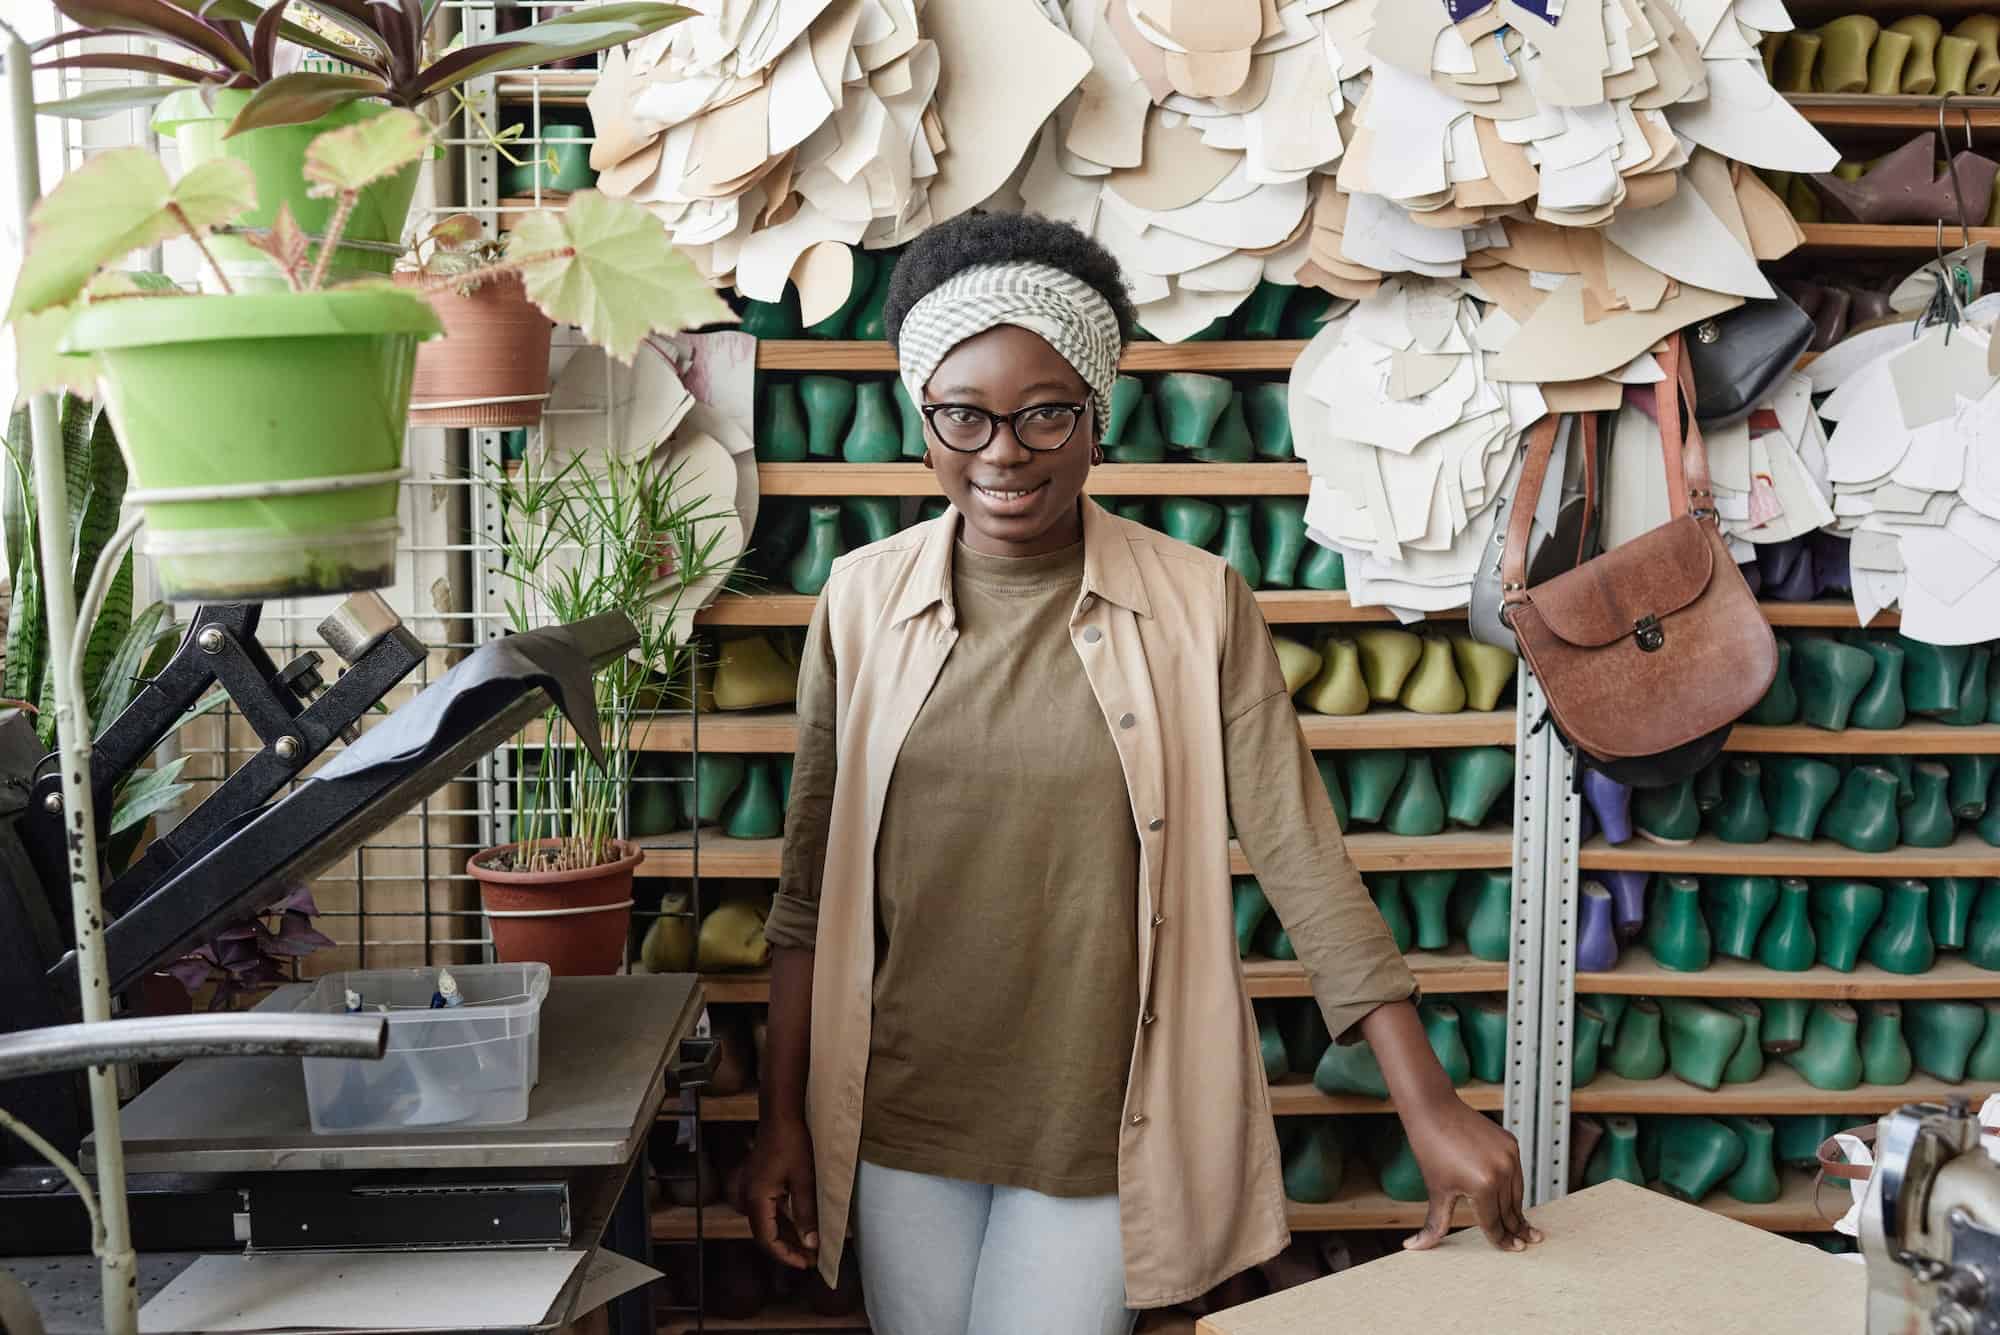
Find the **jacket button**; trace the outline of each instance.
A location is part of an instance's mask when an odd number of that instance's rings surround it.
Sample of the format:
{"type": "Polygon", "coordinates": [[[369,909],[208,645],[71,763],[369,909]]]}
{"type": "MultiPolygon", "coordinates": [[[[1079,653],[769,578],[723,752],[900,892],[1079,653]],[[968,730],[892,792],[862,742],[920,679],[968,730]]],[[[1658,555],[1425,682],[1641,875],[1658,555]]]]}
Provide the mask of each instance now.
{"type": "Polygon", "coordinates": [[[1119,724],[1120,728],[1129,730],[1135,726],[1136,720],[1135,715],[1128,712],[1119,717],[1119,724]]]}
{"type": "Polygon", "coordinates": [[[1155,1013],[1149,1010],[1142,1017],[1142,1025],[1151,1025],[1156,1021],[1157,1017],[1155,1013]]]}
{"type": "Polygon", "coordinates": [[[1078,612],[1088,612],[1094,605],[1094,595],[1086,594],[1080,599],[1078,606],[1078,612]]]}
{"type": "Polygon", "coordinates": [[[1155,818],[1149,821],[1147,829],[1157,832],[1163,828],[1164,824],[1163,818],[1155,818]]]}
{"type": "Polygon", "coordinates": [[[1166,920],[1163,914],[1156,913],[1151,920],[1152,925],[1156,928],[1164,924],[1166,920]]]}
{"type": "Polygon", "coordinates": [[[1130,1124],[1136,1127],[1144,1125],[1147,1120],[1146,1116],[1142,1113],[1135,1113],[1130,1119],[1130,1124]]]}
{"type": "Polygon", "coordinates": [[[1087,643],[1094,644],[1100,641],[1102,637],[1101,631],[1095,626],[1084,628],[1082,635],[1083,640],[1087,643]]]}

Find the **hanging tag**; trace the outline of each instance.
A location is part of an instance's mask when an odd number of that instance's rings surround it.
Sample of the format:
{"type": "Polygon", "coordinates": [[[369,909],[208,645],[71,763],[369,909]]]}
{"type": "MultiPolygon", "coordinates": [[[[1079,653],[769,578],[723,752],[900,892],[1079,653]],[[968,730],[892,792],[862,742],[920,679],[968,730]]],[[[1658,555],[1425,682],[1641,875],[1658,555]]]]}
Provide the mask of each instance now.
{"type": "Polygon", "coordinates": [[[1444,0],[1449,18],[1454,23],[1460,22],[1491,7],[1495,0],[1444,0]]]}
{"type": "Polygon", "coordinates": [[[1564,0],[1513,0],[1518,8],[1554,26],[1559,22],[1563,12],[1564,0]]]}

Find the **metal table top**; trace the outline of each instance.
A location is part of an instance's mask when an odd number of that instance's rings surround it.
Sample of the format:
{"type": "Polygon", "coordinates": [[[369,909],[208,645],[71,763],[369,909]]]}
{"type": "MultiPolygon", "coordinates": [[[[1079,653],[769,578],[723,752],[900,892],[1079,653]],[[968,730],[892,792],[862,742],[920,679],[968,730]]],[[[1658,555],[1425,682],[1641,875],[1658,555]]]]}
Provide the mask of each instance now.
{"type": "MultiPolygon", "coordinates": [[[[681,1039],[691,1034],[703,1002],[698,978],[686,974],[553,979],[541,1016],[539,1075],[526,1120],[511,1125],[359,1134],[314,1134],[310,1128],[301,1063],[297,1058],[205,1059],[184,1062],[123,1109],[122,1127],[127,1169],[132,1172],[362,1171],[421,1168],[550,1168],[621,1165],[631,1160],[663,1101],[663,1074],[681,1039]]],[[[299,985],[279,989],[264,1005],[296,1007],[309,989],[299,985]]],[[[85,1168],[93,1166],[86,1142],[85,1168]]]]}

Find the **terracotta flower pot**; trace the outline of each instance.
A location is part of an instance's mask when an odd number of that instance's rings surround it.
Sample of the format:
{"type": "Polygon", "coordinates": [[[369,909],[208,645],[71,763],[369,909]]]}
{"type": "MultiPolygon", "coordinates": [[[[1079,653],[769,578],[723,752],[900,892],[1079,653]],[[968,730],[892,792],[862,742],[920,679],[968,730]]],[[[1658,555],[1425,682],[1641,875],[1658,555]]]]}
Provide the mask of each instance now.
{"type": "MultiPolygon", "coordinates": [[[[521,872],[500,870],[485,864],[517,847],[509,843],[484,850],[468,860],[468,873],[479,881],[497,956],[502,963],[539,962],[548,964],[554,976],[598,976],[616,974],[624,963],[633,894],[633,875],[643,855],[639,847],[619,841],[617,860],[584,870],[521,872]]],[[[546,839],[535,846],[548,848],[559,841],[546,839]]]]}
{"type": "MultiPolygon", "coordinates": [[[[527,300],[520,275],[510,273],[462,295],[448,286],[423,291],[445,327],[445,337],[419,349],[409,419],[413,427],[511,428],[537,425],[540,420],[550,384],[549,368],[552,322],[527,300]]],[[[416,275],[397,274],[398,284],[416,288],[416,275]]]]}

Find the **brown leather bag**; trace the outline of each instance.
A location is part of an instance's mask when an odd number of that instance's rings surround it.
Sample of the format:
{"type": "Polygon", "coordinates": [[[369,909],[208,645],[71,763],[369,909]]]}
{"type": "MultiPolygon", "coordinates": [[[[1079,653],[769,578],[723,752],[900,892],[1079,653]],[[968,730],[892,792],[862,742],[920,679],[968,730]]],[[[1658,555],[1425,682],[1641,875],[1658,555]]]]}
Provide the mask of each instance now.
{"type": "Polygon", "coordinates": [[[1556,422],[1548,417],[1531,429],[1527,454],[1509,520],[1503,566],[1505,609],[1523,657],[1531,664],[1560,734],[1586,763],[1633,787],[1665,786],[1695,773],[1720,752],[1732,723],[1761,699],[1778,669],[1774,636],[1730,554],[1715,520],[1705,448],[1693,415],[1692,377],[1678,333],[1659,358],[1665,377],[1655,388],[1672,518],[1668,522],[1531,589],[1525,579],[1526,546],[1536,499],[1546,478],[1556,422]]]}

